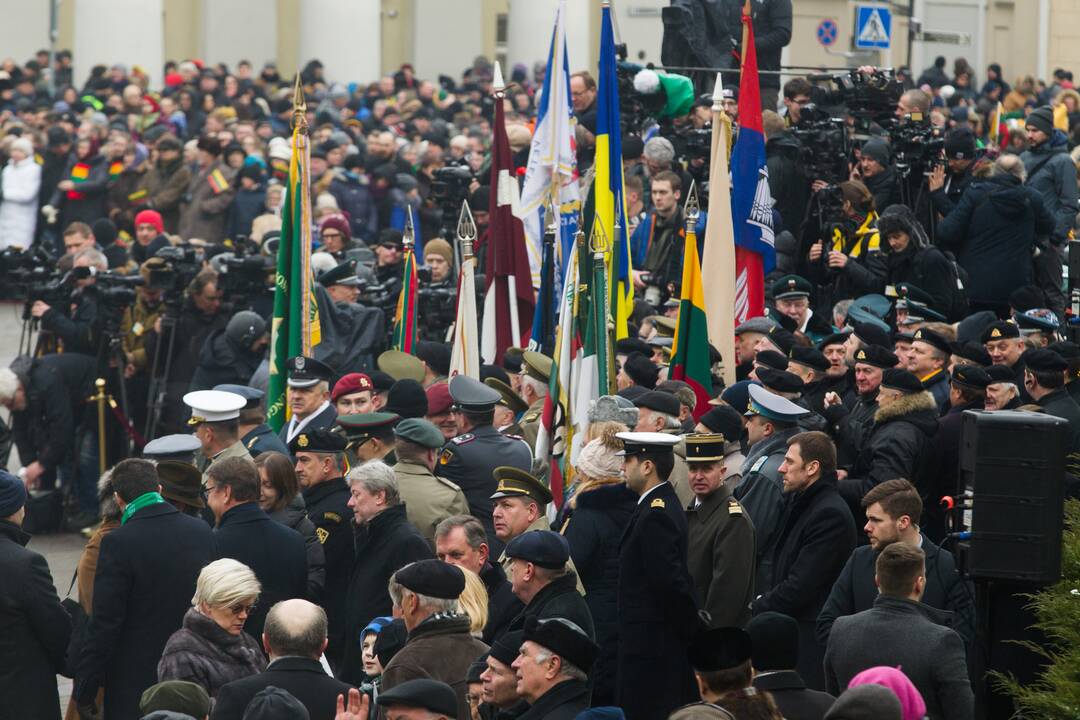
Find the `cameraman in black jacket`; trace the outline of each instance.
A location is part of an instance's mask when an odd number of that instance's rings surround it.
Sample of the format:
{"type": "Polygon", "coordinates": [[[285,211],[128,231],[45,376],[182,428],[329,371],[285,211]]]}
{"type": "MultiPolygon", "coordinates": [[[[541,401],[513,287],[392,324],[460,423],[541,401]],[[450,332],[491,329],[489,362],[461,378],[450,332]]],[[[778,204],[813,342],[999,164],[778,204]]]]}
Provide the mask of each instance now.
{"type": "Polygon", "coordinates": [[[57,351],[97,355],[97,324],[99,307],[94,274],[108,270],[108,263],[103,253],[93,248],[79,250],[74,256],[72,275],[75,287],[72,293],[70,306],[66,308],[54,308],[41,300],[35,301],[31,308],[31,315],[41,320],[41,329],[51,333],[57,340],[57,351]]]}
{"type": "Polygon", "coordinates": [[[959,201],[964,191],[972,183],[976,152],[976,140],[970,129],[958,128],[949,132],[945,139],[944,148],[947,166],[943,165],[935,166],[929,177],[929,187],[932,206],[937,216],[944,217],[950,213],[959,201]]]}

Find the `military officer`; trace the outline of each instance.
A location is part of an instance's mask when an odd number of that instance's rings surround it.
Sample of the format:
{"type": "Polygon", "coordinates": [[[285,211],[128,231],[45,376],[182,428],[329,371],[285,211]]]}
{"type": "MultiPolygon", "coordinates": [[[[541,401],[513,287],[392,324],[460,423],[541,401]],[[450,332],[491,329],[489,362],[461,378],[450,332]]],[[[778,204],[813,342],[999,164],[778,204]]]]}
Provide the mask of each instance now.
{"type": "Polygon", "coordinates": [[[616,705],[624,709],[627,720],[657,720],[668,717],[672,710],[699,697],[687,656],[687,647],[704,625],[699,616],[694,587],[687,565],[688,549],[688,528],[686,516],[672,487],[667,481],[674,463],[673,450],[679,438],[668,434],[649,432],[623,432],[615,436],[624,442],[624,474],[628,487],[640,497],[620,543],[617,590],[619,647],[617,656],[616,705]]]}
{"type": "Polygon", "coordinates": [[[435,529],[441,521],[451,516],[468,514],[468,503],[460,487],[447,479],[437,477],[431,472],[435,465],[441,448],[445,442],[442,433],[429,421],[418,418],[407,418],[396,424],[393,429],[396,442],[397,463],[392,467],[398,482],[399,494],[405,505],[407,518],[420,532],[434,549],[435,529]]]}
{"type": "Polygon", "coordinates": [[[282,428],[279,434],[280,439],[288,445],[302,431],[331,428],[336,417],[336,411],[330,400],[329,383],[334,371],[329,366],[313,358],[301,356],[288,359],[287,401],[292,417],[282,428]]]}
{"type": "Polygon", "coordinates": [[[240,410],[238,421],[240,440],[253,458],[264,452],[273,451],[288,455],[288,448],[265,422],[265,412],[261,404],[266,393],[256,388],[233,384],[221,384],[212,388],[219,391],[232,392],[246,399],[246,406],[240,410]]]}
{"type": "Polygon", "coordinates": [[[371,460],[380,460],[391,466],[396,464],[394,427],[402,418],[395,413],[381,411],[341,416],[336,419],[336,423],[347,440],[346,453],[350,468],[371,460]]]}
{"type": "Polygon", "coordinates": [[[527,442],[530,448],[534,448],[540,425],[544,402],[547,395],[553,360],[545,355],[534,351],[526,351],[522,353],[521,384],[521,399],[529,406],[520,419],[523,439],[527,442]]]}
{"type": "Polygon", "coordinates": [[[797,422],[811,411],[758,385],[750,385],[746,429],[750,447],[743,465],[742,480],[735,490],[734,495],[751,519],[756,530],[756,587],[771,587],[772,556],[782,528],[781,516],[784,508],[783,484],[779,469],[787,449],[787,440],[802,431],[797,422]]]}
{"type": "Polygon", "coordinates": [[[485,384],[499,392],[501,397],[496,405],[493,426],[501,433],[512,436],[524,438],[524,430],[517,419],[529,409],[528,404],[514,391],[510,385],[495,377],[489,377],[484,380],[485,384]]]}
{"type": "Polygon", "coordinates": [[[152,440],[143,447],[141,455],[144,458],[156,461],[173,460],[195,465],[195,453],[201,449],[202,444],[196,437],[190,434],[170,434],[152,440]]]}
{"type": "Polygon", "coordinates": [[[781,315],[791,319],[794,323],[795,329],[810,338],[812,342],[818,342],[835,331],[828,319],[815,314],[810,307],[810,297],[813,292],[813,286],[810,281],[800,276],[791,274],[781,277],[772,284],[772,291],[775,307],[771,312],[776,314],[773,319],[779,321],[781,315]]]}
{"type": "Polygon", "coordinates": [[[207,480],[206,471],[213,462],[232,457],[241,457],[250,460],[250,455],[239,439],[238,424],[239,410],[247,403],[244,398],[234,393],[211,390],[189,392],[183,396],[183,401],[190,409],[191,415],[187,422],[193,429],[193,435],[199,440],[201,447],[203,480],[204,486],[207,480]]]}
{"type": "Polygon", "coordinates": [[[354,559],[352,526],[350,520],[352,513],[347,504],[350,497],[349,485],[343,477],[343,457],[346,441],[342,435],[325,429],[300,431],[287,448],[295,458],[295,469],[301,487],[308,517],[315,527],[316,537],[323,547],[326,564],[326,579],[324,605],[327,615],[329,644],[326,653],[331,662],[339,665],[344,651],[346,614],[345,603],[349,576],[354,559]]]}
{"type": "Polygon", "coordinates": [[[459,433],[445,444],[436,465],[435,474],[458,485],[464,493],[469,505],[469,512],[484,524],[492,554],[498,556],[504,545],[496,536],[492,516],[492,496],[497,484],[493,475],[494,468],[502,465],[513,466],[526,471],[531,470],[532,454],[528,446],[523,440],[500,434],[492,425],[495,404],[501,399],[498,391],[466,375],[457,375],[449,381],[449,391],[458,411],[456,415],[459,433]]]}
{"type": "Polygon", "coordinates": [[[695,498],[687,510],[689,541],[688,566],[696,588],[699,606],[709,613],[711,627],[744,626],[750,619],[749,605],[754,596],[755,549],[753,524],[724,481],[725,472],[724,457],[726,438],[721,434],[692,434],[685,437],[686,459],[689,469],[689,482],[695,498]]]}

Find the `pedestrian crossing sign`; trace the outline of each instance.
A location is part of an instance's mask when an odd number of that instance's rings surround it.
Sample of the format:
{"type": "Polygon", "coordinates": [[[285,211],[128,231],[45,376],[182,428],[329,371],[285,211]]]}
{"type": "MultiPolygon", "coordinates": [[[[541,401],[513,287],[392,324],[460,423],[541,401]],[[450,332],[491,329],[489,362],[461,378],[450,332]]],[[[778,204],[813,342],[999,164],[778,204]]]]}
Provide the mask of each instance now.
{"type": "Polygon", "coordinates": [[[859,49],[889,49],[891,40],[891,12],[888,8],[876,5],[856,5],[856,24],[854,36],[855,47],[859,49]]]}

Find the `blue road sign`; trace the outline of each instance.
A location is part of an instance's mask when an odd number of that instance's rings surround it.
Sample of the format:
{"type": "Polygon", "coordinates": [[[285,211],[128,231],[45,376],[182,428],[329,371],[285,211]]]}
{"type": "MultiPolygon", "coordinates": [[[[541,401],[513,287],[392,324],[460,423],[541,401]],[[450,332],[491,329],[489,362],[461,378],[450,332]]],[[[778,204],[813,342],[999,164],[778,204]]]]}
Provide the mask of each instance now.
{"type": "Polygon", "coordinates": [[[826,47],[834,45],[838,37],[838,26],[835,20],[831,19],[824,19],[818,25],[816,31],[817,38],[820,44],[826,47]]]}
{"type": "Polygon", "coordinates": [[[889,49],[891,38],[891,11],[885,7],[873,5],[856,5],[855,47],[859,49],[889,49]]]}

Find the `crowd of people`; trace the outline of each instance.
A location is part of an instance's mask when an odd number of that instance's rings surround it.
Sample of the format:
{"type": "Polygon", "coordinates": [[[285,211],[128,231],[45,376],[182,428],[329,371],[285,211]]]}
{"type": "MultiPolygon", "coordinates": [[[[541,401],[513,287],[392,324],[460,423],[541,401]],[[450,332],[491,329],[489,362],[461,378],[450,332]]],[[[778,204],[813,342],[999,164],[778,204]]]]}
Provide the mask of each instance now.
{"type": "MultiPolygon", "coordinates": [[[[324,325],[340,343],[331,351],[288,359],[288,422],[276,433],[266,423],[268,293],[290,155],[293,88],[272,66],[168,63],[159,89],[141,68],[97,67],[79,88],[62,52],[45,83],[48,53],[21,65],[5,60],[0,77],[0,243],[9,285],[41,328],[37,347],[0,372],[0,394],[23,467],[17,476],[0,471],[0,576],[0,717],[59,718],[58,672],[75,680],[67,718],[268,718],[501,720],[574,717],[963,720],[974,717],[976,629],[974,591],[947,546],[959,523],[938,501],[961,494],[959,464],[963,413],[1026,410],[1067,419],[1069,473],[1080,463],[1080,347],[1066,339],[1067,299],[1061,263],[1077,222],[1077,166],[1069,152],[1080,98],[1064,70],[1047,86],[1024,77],[1011,88],[992,64],[980,92],[966,62],[949,78],[942,60],[905,88],[895,110],[901,120],[941,127],[943,156],[924,172],[905,174],[882,126],[860,141],[843,181],[812,176],[797,135],[801,115],[826,89],[799,77],[783,85],[781,107],[763,113],[779,267],[767,278],[768,312],[736,327],[736,357],[713,356],[717,395],[703,407],[689,383],[667,378],[678,309],[674,288],[635,305],[630,333],[615,346],[616,392],[591,402],[588,427],[558,499],[536,450],[554,362],[540,352],[513,347],[475,378],[451,375],[447,325],[433,324],[412,355],[387,349],[388,307],[400,288],[404,222],[412,214],[427,287],[457,293],[448,185],[468,203],[485,243],[493,103],[504,102],[515,164],[526,164],[544,66],[513,68],[502,97],[493,97],[491,64],[480,57],[461,79],[418,80],[408,65],[368,86],[330,82],[316,60],[301,72],[312,145],[313,258],[324,325]],[[78,601],[60,601],[46,561],[26,546],[29,533],[58,527],[89,535],[77,572],[78,601]],[[129,417],[106,439],[109,470],[101,476],[97,416],[86,403],[103,371],[123,390],[129,417]],[[63,297],[39,292],[28,266],[66,272],[63,297]],[[122,277],[142,278],[130,297],[120,292],[122,277]],[[718,377],[734,364],[738,381],[725,387],[718,377]],[[254,267],[252,288],[237,280],[254,267]]],[[[671,272],[685,233],[684,192],[708,172],[654,130],[622,138],[625,196],[637,290],[671,272]]],[[[570,77],[580,174],[587,192],[596,133],[596,82],[583,70],[570,77]]],[[[711,102],[702,98],[676,126],[703,129],[711,102]]],[[[737,94],[726,90],[725,112],[738,116],[737,94]]]]}

